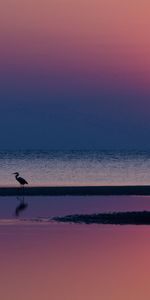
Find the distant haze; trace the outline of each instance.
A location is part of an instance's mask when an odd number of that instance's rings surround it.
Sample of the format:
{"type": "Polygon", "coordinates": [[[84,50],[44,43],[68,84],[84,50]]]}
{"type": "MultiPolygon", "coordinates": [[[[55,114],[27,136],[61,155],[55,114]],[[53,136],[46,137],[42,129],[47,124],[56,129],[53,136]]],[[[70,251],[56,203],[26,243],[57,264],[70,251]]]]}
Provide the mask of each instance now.
{"type": "Polygon", "coordinates": [[[150,59],[149,55],[150,45],[149,31],[150,25],[150,4],[147,0],[140,1],[134,0],[130,1],[108,0],[104,1],[92,0],[59,0],[55,1],[39,0],[2,0],[0,4],[0,18],[1,22],[0,31],[1,42],[0,51],[0,149],[21,149],[25,148],[46,149],[150,149],[150,59]]]}

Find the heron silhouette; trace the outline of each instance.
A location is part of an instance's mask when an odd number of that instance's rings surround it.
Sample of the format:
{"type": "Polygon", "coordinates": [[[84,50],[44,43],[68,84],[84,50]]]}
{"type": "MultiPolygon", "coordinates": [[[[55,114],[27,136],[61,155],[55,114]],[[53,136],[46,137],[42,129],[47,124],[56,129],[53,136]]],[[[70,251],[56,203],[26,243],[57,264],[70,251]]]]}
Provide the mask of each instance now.
{"type": "Polygon", "coordinates": [[[24,178],[20,177],[18,172],[14,172],[16,173],[12,173],[14,174],[16,179],[20,184],[23,188],[25,184],[29,184],[28,183],[24,178]]]}

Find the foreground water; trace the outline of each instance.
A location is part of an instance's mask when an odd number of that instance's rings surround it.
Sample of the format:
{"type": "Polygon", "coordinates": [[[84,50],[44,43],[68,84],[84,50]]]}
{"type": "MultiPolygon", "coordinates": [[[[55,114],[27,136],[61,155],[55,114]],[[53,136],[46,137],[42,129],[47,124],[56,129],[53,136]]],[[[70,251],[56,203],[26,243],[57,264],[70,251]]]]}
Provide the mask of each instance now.
{"type": "Polygon", "coordinates": [[[95,196],[55,196],[51,197],[47,196],[29,197],[24,197],[0,197],[0,223],[5,220],[5,224],[11,220],[11,223],[16,222],[16,217],[18,222],[18,217],[20,222],[26,220],[26,221],[31,220],[37,221],[42,219],[43,222],[49,220],[53,217],[57,216],[61,216],[77,214],[89,214],[111,212],[136,211],[150,211],[150,196],[145,197],[145,196],[95,196]],[[22,201],[26,205],[19,210],[18,210],[22,201]],[[16,216],[16,209],[18,213],[16,216]]]}
{"type": "Polygon", "coordinates": [[[30,185],[53,185],[57,186],[74,185],[114,185],[150,184],[150,151],[145,152],[133,151],[88,151],[9,151],[0,151],[0,186],[15,186],[16,184],[15,178],[13,177],[12,173],[17,171],[28,180],[30,185]]]}
{"type": "Polygon", "coordinates": [[[95,196],[91,197],[71,197],[0,197],[0,280],[1,284],[0,293],[0,299],[10,300],[24,300],[28,299],[37,300],[47,300],[51,299],[56,300],[97,300],[101,299],[106,300],[133,300],[150,299],[150,293],[149,277],[150,263],[149,256],[150,250],[150,226],[81,225],[65,224],[48,221],[53,216],[81,213],[83,214],[90,213],[112,211],[131,211],[150,210],[150,197],[131,197],[127,196],[117,197],[114,196],[104,197],[95,196]],[[25,209],[19,211],[19,215],[16,215],[16,210],[23,200],[26,205],[25,209]]]}
{"type": "Polygon", "coordinates": [[[10,300],[28,299],[37,300],[47,300],[51,299],[56,300],[97,300],[101,299],[106,300],[134,300],[149,299],[150,295],[149,274],[150,265],[149,256],[150,250],[149,227],[117,227],[103,226],[65,225],[55,224],[50,226],[46,225],[28,226],[0,226],[0,245],[1,249],[0,260],[0,280],[1,284],[0,295],[1,299],[10,300]]]}
{"type": "Polygon", "coordinates": [[[67,224],[39,224],[25,224],[6,226],[0,225],[0,246],[1,250],[0,255],[0,280],[1,284],[0,295],[0,299],[11,300],[24,300],[28,299],[37,300],[47,300],[51,299],[56,300],[97,300],[101,299],[106,300],[133,300],[150,299],[150,293],[149,277],[150,263],[149,257],[150,249],[150,228],[145,226],[141,227],[131,226],[124,227],[124,226],[92,225],[88,226],[84,225],[65,225],[67,224]]]}

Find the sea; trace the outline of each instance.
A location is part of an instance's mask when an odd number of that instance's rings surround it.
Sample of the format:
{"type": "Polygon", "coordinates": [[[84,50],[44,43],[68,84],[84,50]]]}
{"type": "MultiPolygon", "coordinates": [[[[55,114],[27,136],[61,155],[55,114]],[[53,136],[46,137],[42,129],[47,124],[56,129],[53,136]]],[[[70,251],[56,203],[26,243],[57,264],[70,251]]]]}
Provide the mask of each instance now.
{"type": "Polygon", "coordinates": [[[54,151],[32,150],[20,151],[0,151],[0,186],[15,186],[18,184],[15,179],[13,172],[19,172],[21,176],[27,180],[30,186],[62,186],[103,185],[148,185],[150,182],[150,151],[110,151],[78,150],[62,151],[58,150],[54,151]]]}

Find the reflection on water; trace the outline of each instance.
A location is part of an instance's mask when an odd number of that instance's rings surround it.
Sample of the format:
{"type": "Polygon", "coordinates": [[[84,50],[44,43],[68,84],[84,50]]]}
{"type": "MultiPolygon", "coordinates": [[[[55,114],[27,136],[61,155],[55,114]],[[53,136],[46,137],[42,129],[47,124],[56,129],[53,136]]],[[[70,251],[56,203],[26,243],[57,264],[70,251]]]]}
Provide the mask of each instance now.
{"type": "MultiPolygon", "coordinates": [[[[90,214],[111,212],[118,211],[118,212],[129,211],[150,211],[150,196],[133,196],[135,197],[127,196],[76,196],[61,196],[63,197],[55,196],[50,197],[48,196],[42,197],[44,196],[32,197],[26,196],[24,199],[24,203],[27,204],[26,209],[22,210],[18,217],[25,219],[29,219],[41,217],[46,218],[58,216],[63,216],[73,214],[90,214]]],[[[0,219],[9,219],[15,216],[15,212],[16,208],[22,204],[23,197],[19,196],[19,200],[15,197],[0,197],[0,219]]]]}
{"type": "Polygon", "coordinates": [[[0,261],[0,280],[1,284],[0,295],[1,299],[10,300],[24,300],[28,299],[37,300],[61,300],[101,300],[133,300],[150,299],[150,294],[149,275],[150,265],[149,256],[150,250],[149,227],[139,227],[129,226],[127,227],[101,226],[70,225],[51,224],[43,226],[39,225],[35,226],[0,226],[0,246],[1,250],[0,261]]]}
{"type": "Polygon", "coordinates": [[[1,284],[0,293],[0,299],[9,300],[25,300],[29,299],[36,300],[92,300],[138,300],[150,298],[150,287],[149,283],[150,265],[149,255],[150,251],[150,226],[137,226],[87,225],[65,224],[53,222],[32,222],[29,220],[41,216],[45,217],[79,213],[87,213],[119,210],[121,211],[137,209],[137,210],[150,209],[150,197],[35,197],[23,197],[19,198],[11,197],[1,197],[0,202],[0,280],[1,284]],[[15,209],[15,218],[12,220],[12,213],[15,209]]]}
{"type": "Polygon", "coordinates": [[[29,203],[25,202],[25,197],[23,196],[19,197],[16,197],[16,198],[19,202],[19,203],[16,208],[15,211],[15,216],[18,217],[20,216],[21,212],[23,212],[26,208],[27,210],[28,204],[29,203]]]}

